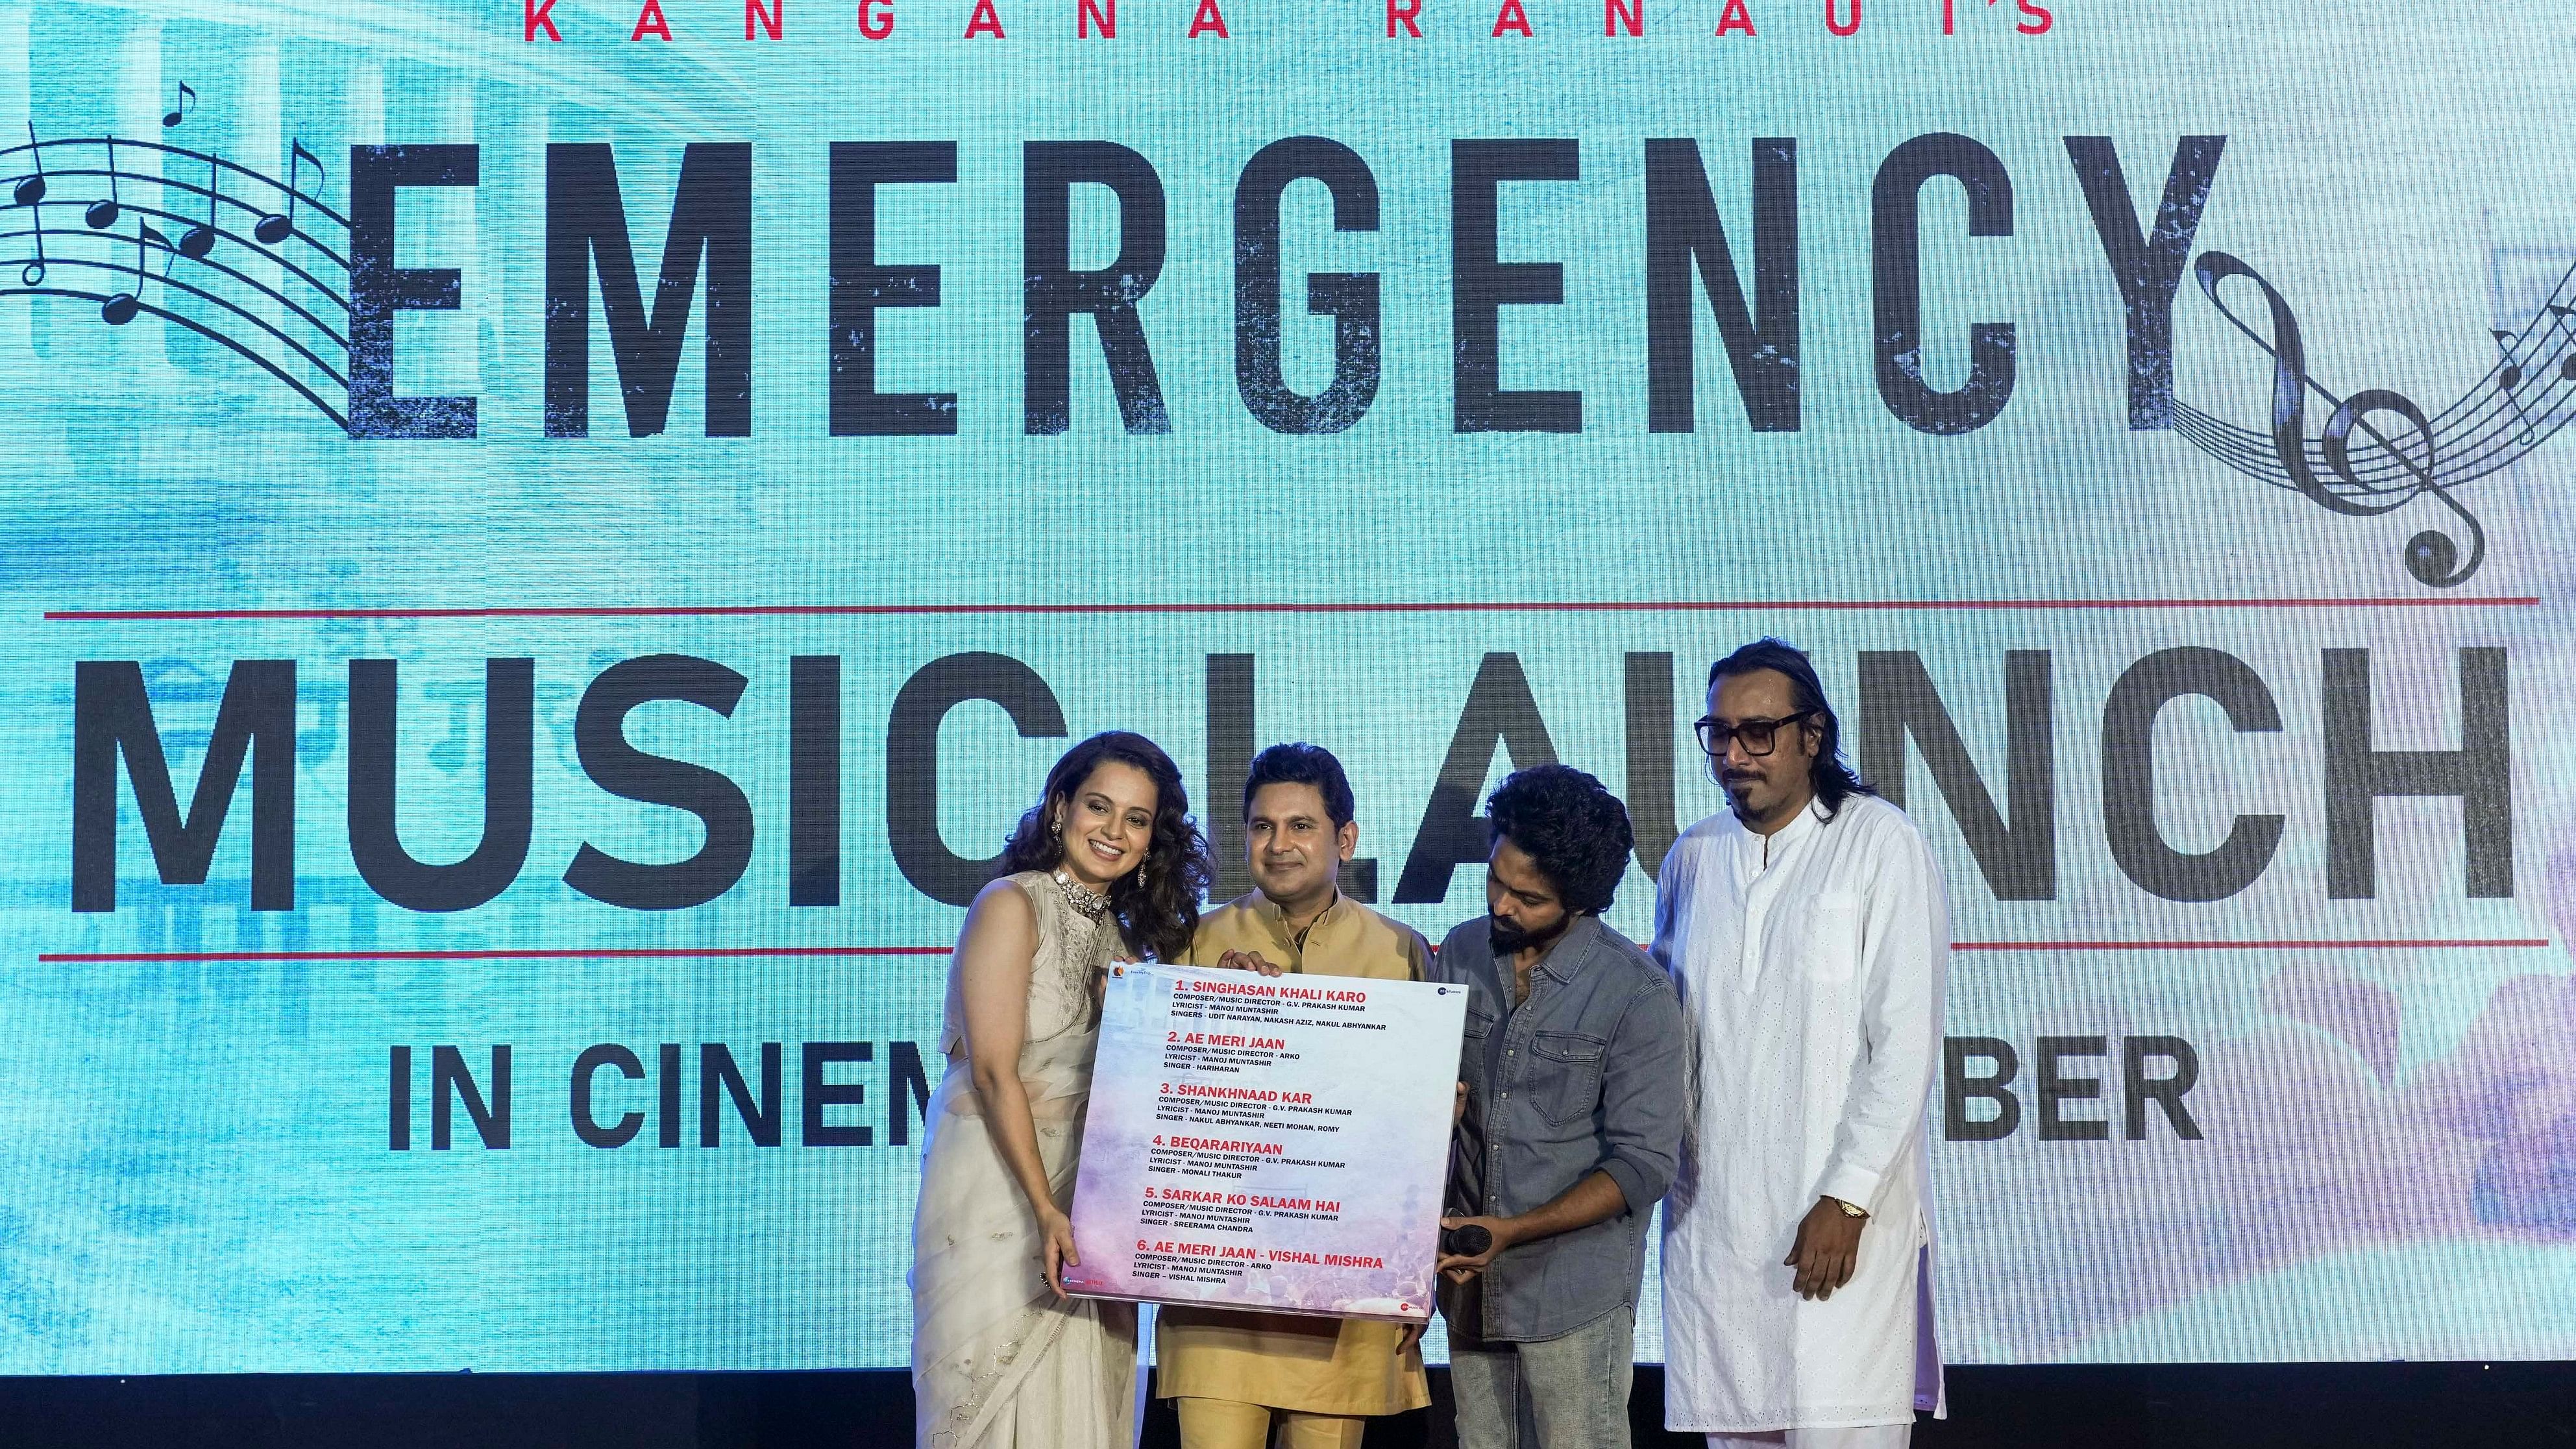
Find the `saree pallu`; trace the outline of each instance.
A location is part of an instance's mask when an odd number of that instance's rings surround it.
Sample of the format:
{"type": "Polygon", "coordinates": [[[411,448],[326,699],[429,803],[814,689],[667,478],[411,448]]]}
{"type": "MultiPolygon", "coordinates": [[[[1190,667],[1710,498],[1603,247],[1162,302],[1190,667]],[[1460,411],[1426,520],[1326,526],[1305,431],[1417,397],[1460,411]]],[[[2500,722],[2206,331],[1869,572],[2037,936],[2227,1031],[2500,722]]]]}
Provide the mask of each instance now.
{"type": "MultiPolygon", "coordinates": [[[[1059,1301],[1045,1282],[1037,1217],[1006,1167],[980,1110],[969,1067],[962,1059],[952,1061],[931,1102],[910,1278],[914,1307],[913,1369],[919,1449],[1131,1449],[1135,1383],[1135,1313],[1132,1305],[1080,1299],[1059,1301]]],[[[1070,1207],[1097,1031],[1080,1031],[1027,1045],[1019,1066],[1050,1188],[1059,1210],[1070,1207]]]]}

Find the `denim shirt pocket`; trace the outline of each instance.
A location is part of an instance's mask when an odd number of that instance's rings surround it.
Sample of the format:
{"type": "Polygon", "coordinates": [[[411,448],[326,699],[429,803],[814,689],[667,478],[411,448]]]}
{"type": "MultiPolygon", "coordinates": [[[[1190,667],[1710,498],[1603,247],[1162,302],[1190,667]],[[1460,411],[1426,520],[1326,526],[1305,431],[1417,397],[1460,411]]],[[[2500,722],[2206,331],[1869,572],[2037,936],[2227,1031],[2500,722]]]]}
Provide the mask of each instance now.
{"type": "Polygon", "coordinates": [[[1481,1010],[1472,994],[1467,1004],[1461,1044],[1460,1080],[1473,1082],[1479,1079],[1491,1034],[1498,1025],[1499,1017],[1481,1010]]]}
{"type": "Polygon", "coordinates": [[[1589,1118],[1596,1108],[1606,1043],[1603,1038],[1584,1033],[1540,1031],[1531,1036],[1527,1094],[1540,1115],[1551,1125],[1562,1127],[1589,1118]]]}

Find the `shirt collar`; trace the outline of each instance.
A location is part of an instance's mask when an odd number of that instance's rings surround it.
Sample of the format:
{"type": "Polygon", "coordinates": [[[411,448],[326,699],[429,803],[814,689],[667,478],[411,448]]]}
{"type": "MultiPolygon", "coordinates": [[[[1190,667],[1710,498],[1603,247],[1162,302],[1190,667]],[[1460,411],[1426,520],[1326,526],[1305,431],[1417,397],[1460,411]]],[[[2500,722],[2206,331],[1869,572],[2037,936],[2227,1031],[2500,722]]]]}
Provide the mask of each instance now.
{"type": "Polygon", "coordinates": [[[1594,935],[1602,929],[1598,915],[1583,915],[1576,918],[1550,947],[1536,968],[1563,983],[1570,983],[1574,978],[1579,964],[1588,954],[1588,948],[1594,935]]]}

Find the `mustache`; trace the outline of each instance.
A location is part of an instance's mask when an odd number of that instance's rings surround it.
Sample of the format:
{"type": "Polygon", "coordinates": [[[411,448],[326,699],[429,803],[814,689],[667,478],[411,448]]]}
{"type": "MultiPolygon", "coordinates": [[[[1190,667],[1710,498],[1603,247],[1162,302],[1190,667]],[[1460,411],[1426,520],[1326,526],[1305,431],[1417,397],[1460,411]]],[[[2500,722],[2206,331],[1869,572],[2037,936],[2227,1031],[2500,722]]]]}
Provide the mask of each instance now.
{"type": "Polygon", "coordinates": [[[1548,931],[1534,931],[1510,925],[1500,918],[1488,915],[1489,943],[1496,957],[1511,955],[1535,945],[1543,944],[1562,932],[1565,922],[1548,931]]]}

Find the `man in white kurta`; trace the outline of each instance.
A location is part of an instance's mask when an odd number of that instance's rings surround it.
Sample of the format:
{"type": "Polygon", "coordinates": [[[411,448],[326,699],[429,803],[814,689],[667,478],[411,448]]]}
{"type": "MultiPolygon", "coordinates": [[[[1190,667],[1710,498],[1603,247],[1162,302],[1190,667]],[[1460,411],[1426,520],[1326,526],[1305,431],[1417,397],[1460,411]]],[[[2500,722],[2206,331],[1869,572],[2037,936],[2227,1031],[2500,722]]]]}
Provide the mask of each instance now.
{"type": "Polygon", "coordinates": [[[1948,931],[1943,887],[1922,838],[1901,810],[1861,790],[1839,758],[1839,729],[1803,653],[1768,639],[1718,664],[1701,733],[1733,808],[1696,824],[1678,840],[1661,869],[1653,955],[1673,974],[1690,1028],[1694,1076],[1679,1177],[1666,1204],[1662,1262],[1668,1428],[1707,1434],[1716,1449],[1765,1444],[1800,1449],[1889,1449],[1907,1443],[1916,1410],[1945,1411],[1931,1312],[1932,1229],[1924,1144],[1926,1107],[1937,1055],[1948,931]]]}

